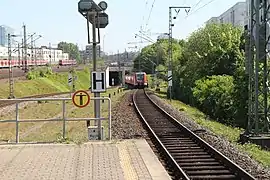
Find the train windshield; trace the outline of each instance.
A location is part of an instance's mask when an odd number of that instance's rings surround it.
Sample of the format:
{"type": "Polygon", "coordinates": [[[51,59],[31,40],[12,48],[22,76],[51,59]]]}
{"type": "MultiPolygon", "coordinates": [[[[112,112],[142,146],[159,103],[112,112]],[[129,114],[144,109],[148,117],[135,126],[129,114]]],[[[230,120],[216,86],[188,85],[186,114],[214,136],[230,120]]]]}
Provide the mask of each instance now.
{"type": "Polygon", "coordinates": [[[144,78],[144,74],[137,74],[137,80],[143,80],[144,78]]]}

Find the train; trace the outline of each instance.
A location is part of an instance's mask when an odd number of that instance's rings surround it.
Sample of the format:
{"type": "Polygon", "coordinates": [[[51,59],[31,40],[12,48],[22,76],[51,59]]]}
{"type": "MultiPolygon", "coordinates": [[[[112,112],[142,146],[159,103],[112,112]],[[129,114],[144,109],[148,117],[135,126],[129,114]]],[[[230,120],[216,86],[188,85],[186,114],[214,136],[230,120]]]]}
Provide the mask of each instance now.
{"type": "MultiPolygon", "coordinates": [[[[45,66],[49,64],[50,63],[46,60],[27,60],[27,66],[45,66]]],[[[75,60],[59,60],[58,65],[61,66],[65,66],[76,65],[77,63],[77,61],[75,60]]],[[[11,63],[12,67],[20,67],[24,65],[25,65],[25,60],[21,61],[15,60],[11,60],[11,63]]],[[[10,63],[9,64],[9,60],[0,60],[0,68],[8,68],[10,63]]]]}
{"type": "Polygon", "coordinates": [[[77,63],[77,61],[75,60],[59,60],[59,65],[62,66],[72,65],[76,65],[77,63]]]}
{"type": "Polygon", "coordinates": [[[147,75],[145,72],[135,72],[135,73],[128,75],[125,76],[125,83],[128,87],[128,89],[139,89],[148,88],[148,84],[147,75]]]}

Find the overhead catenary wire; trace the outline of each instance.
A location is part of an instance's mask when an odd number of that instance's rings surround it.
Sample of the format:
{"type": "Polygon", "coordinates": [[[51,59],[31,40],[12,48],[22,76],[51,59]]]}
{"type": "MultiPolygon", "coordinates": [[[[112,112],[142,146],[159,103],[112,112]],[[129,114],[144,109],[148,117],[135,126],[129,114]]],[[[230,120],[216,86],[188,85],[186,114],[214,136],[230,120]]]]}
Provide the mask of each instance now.
{"type": "MultiPolygon", "coordinates": [[[[182,19],[181,20],[187,19],[188,17],[199,12],[199,10],[200,10],[209,5],[215,1],[217,0],[211,0],[199,7],[200,8],[195,9],[200,3],[201,2],[203,1],[201,0],[199,1],[195,4],[196,5],[191,6],[191,12],[190,12],[182,19]]],[[[173,24],[175,25],[176,24],[180,21],[177,21],[178,22],[173,24]]]]}
{"type": "Polygon", "coordinates": [[[214,2],[215,1],[217,0],[212,0],[206,3],[205,4],[194,11],[193,11],[185,17],[185,19],[192,15],[193,14],[197,13],[198,11],[210,4],[214,2]]]}
{"type": "Polygon", "coordinates": [[[151,7],[148,18],[146,24],[146,29],[149,23],[150,18],[155,4],[156,0],[154,0],[151,7]]]}
{"type": "MultiPolygon", "coordinates": [[[[143,28],[145,19],[145,13],[143,13],[142,22],[140,28],[142,31],[144,27],[143,28]]],[[[148,4],[148,0],[146,0],[145,5],[145,9],[147,9],[148,4]]]]}
{"type": "Polygon", "coordinates": [[[193,6],[191,7],[195,9],[195,8],[204,0],[200,0],[193,6]]]}

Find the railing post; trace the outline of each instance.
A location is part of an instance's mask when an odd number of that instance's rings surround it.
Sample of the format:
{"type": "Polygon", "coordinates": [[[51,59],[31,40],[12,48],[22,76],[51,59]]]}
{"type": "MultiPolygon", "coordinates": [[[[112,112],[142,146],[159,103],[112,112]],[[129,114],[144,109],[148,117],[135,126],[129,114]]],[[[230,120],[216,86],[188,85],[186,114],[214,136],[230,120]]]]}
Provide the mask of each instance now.
{"type": "Polygon", "coordinates": [[[62,106],[62,110],[63,116],[62,114],[63,122],[63,139],[65,139],[65,135],[66,131],[65,133],[66,129],[66,101],[65,100],[61,101],[63,102],[62,106]]]}
{"type": "Polygon", "coordinates": [[[108,98],[108,117],[109,115],[108,119],[109,123],[108,121],[108,132],[109,140],[111,140],[111,100],[112,99],[108,98]]]}
{"type": "Polygon", "coordinates": [[[16,102],[16,143],[19,143],[19,102],[16,102]]]}

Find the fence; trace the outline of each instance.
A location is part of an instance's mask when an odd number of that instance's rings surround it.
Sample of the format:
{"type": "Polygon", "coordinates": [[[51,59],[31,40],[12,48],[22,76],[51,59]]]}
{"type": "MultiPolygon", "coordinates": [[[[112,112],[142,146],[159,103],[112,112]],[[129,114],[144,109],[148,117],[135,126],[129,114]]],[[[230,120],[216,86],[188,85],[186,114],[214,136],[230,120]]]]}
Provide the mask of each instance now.
{"type": "Polygon", "coordinates": [[[2,101],[9,101],[14,102],[16,106],[15,110],[16,116],[15,115],[15,120],[0,120],[0,123],[16,123],[16,143],[19,143],[19,125],[20,123],[39,122],[57,122],[62,121],[63,123],[63,132],[62,136],[64,140],[65,139],[66,133],[66,122],[71,121],[81,121],[104,120],[108,120],[108,139],[111,140],[111,99],[106,97],[91,97],[91,100],[107,100],[108,102],[108,117],[90,118],[70,118],[66,117],[66,110],[67,112],[66,106],[66,102],[68,101],[72,101],[72,98],[38,98],[18,99],[0,99],[0,103],[2,101]],[[19,119],[19,104],[23,102],[32,102],[39,101],[62,101],[62,118],[40,119],[19,119]]]}

